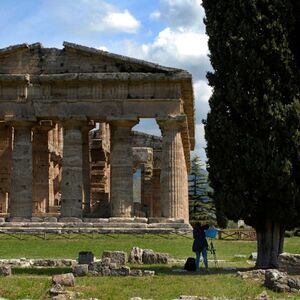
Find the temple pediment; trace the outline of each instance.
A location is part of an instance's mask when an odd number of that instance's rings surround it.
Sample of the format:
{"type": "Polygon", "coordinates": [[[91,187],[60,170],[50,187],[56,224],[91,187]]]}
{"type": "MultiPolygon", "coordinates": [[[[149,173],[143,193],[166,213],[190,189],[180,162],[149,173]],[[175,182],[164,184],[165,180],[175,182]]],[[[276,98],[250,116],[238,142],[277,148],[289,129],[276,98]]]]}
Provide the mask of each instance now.
{"type": "Polygon", "coordinates": [[[152,63],[111,53],[93,48],[86,47],[71,43],[64,42],[64,49],[48,48],[44,48],[40,43],[30,44],[22,44],[0,49],[0,74],[30,74],[34,75],[41,74],[53,74],[76,73],[180,73],[184,72],[186,77],[190,75],[186,72],[179,69],[165,67],[152,63]]]}

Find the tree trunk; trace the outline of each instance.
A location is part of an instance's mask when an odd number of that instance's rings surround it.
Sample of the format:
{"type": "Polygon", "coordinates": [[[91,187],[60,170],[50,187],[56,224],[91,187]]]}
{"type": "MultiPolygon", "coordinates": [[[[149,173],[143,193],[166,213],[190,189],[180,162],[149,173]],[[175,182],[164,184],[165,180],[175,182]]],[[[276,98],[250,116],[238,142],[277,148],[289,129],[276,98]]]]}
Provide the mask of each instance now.
{"type": "Polygon", "coordinates": [[[256,229],[257,237],[257,252],[258,254],[256,264],[256,268],[278,268],[278,260],[279,254],[281,254],[283,250],[284,234],[284,227],[282,224],[266,219],[264,225],[256,229]]]}

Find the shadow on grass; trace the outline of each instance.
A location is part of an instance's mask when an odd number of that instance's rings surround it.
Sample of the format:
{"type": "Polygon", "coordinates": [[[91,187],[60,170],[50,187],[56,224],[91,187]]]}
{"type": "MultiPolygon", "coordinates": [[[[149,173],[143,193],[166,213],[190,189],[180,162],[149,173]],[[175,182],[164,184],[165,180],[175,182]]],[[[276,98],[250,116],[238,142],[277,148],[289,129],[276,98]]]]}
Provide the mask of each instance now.
{"type": "Polygon", "coordinates": [[[57,274],[63,274],[72,272],[72,270],[71,268],[61,267],[48,267],[50,268],[44,267],[40,268],[12,268],[12,274],[15,275],[40,275],[51,276],[57,274]]]}
{"type": "Polygon", "coordinates": [[[234,274],[239,271],[249,271],[254,269],[253,267],[235,268],[211,267],[208,272],[203,269],[203,268],[199,271],[197,272],[187,271],[182,268],[183,267],[175,266],[171,267],[167,265],[166,266],[158,265],[144,265],[140,266],[131,266],[131,269],[154,270],[156,275],[174,275],[181,276],[190,275],[194,276],[205,275],[230,274],[234,274]]]}

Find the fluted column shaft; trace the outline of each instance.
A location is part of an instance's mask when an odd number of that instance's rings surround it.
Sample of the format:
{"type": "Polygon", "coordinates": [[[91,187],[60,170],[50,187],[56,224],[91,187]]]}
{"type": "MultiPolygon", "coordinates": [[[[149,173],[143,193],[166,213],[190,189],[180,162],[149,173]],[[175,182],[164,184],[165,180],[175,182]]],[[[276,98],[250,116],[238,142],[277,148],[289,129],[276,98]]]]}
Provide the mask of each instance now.
{"type": "Polygon", "coordinates": [[[13,217],[27,217],[27,218],[32,216],[32,178],[33,180],[32,171],[32,150],[31,129],[33,124],[30,122],[22,122],[13,124],[14,130],[14,138],[12,156],[11,192],[10,207],[10,216],[13,217]]]}
{"type": "Polygon", "coordinates": [[[12,149],[12,132],[11,127],[5,124],[0,123],[0,167],[1,165],[0,172],[0,201],[1,209],[0,211],[4,213],[8,211],[8,206],[10,186],[11,161],[12,149]]]}
{"type": "Polygon", "coordinates": [[[118,120],[111,122],[112,134],[111,163],[111,202],[112,216],[117,217],[131,217],[133,212],[133,174],[132,172],[133,164],[132,143],[131,128],[138,122],[131,120],[118,120]]]}
{"type": "Polygon", "coordinates": [[[33,128],[33,173],[33,212],[40,212],[44,213],[48,211],[49,205],[49,201],[50,183],[51,177],[49,171],[50,160],[50,156],[48,142],[48,133],[52,126],[52,122],[50,121],[43,125],[38,125],[33,128]]]}
{"type": "Polygon", "coordinates": [[[162,214],[163,217],[172,218],[186,218],[186,190],[184,187],[184,181],[187,177],[183,175],[186,169],[184,171],[184,153],[181,135],[181,131],[180,120],[174,119],[167,120],[159,121],[159,124],[162,131],[162,154],[161,177],[162,214]]]}
{"type": "Polygon", "coordinates": [[[86,126],[82,127],[82,151],[83,171],[83,197],[82,202],[83,200],[84,213],[88,214],[89,212],[90,214],[90,199],[91,197],[90,192],[91,188],[90,179],[90,162],[89,141],[89,131],[95,126],[86,126]]]}
{"type": "Polygon", "coordinates": [[[62,173],[62,177],[61,208],[61,217],[75,217],[82,218],[83,181],[82,139],[82,122],[71,121],[63,123],[64,130],[63,147],[62,173]]]}

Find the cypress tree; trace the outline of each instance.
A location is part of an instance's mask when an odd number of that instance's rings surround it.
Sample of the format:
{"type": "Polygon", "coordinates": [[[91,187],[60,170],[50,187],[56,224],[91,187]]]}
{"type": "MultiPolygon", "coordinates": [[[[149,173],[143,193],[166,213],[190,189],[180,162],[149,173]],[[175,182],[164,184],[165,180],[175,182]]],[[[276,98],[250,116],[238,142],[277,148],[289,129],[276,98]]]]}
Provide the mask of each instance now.
{"type": "Polygon", "coordinates": [[[210,99],[210,110],[205,125],[205,134],[207,141],[207,149],[209,177],[214,193],[218,220],[223,226],[227,218],[234,220],[242,218],[256,229],[258,258],[256,267],[278,267],[278,255],[283,251],[284,230],[300,224],[300,131],[299,78],[298,74],[299,64],[296,39],[299,34],[299,17],[296,13],[300,1],[292,0],[202,0],[206,15],[206,28],[209,39],[210,57],[214,72],[208,74],[209,83],[213,88],[213,93],[210,99]]]}

